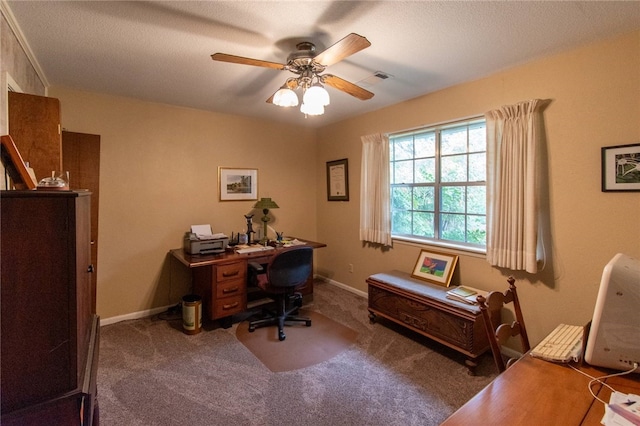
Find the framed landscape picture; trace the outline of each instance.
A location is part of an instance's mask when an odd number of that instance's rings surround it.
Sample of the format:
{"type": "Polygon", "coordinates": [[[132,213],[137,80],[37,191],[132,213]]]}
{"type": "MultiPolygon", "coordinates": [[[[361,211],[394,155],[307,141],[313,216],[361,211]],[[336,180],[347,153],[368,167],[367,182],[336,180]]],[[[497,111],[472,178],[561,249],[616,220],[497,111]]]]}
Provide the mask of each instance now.
{"type": "Polygon", "coordinates": [[[423,249],[419,255],[413,271],[411,275],[412,277],[442,285],[448,288],[458,260],[458,256],[423,249]]]}
{"type": "Polygon", "coordinates": [[[602,165],[602,192],[625,191],[640,191],[640,144],[631,144],[629,145],[624,145],[604,147],[601,149],[602,165]]]}
{"type": "Polygon", "coordinates": [[[258,178],[257,169],[247,169],[219,167],[218,171],[219,189],[219,197],[220,201],[257,200],[258,188],[258,178]]]}

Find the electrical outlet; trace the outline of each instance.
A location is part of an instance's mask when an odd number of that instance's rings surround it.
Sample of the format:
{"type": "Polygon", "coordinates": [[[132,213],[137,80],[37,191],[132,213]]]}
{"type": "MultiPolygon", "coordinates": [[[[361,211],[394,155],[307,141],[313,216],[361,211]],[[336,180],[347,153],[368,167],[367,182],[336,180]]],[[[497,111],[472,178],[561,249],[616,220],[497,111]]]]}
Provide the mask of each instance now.
{"type": "Polygon", "coordinates": [[[348,264],[348,271],[349,273],[353,273],[354,271],[353,264],[348,264]]]}

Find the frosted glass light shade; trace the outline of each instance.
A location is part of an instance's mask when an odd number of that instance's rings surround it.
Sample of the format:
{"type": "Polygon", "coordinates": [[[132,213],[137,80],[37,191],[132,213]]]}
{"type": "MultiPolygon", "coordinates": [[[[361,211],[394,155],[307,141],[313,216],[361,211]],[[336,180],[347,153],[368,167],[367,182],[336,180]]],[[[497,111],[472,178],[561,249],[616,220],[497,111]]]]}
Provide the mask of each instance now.
{"type": "Polygon", "coordinates": [[[273,104],[278,106],[285,107],[290,107],[297,106],[299,102],[297,96],[294,91],[285,86],[281,87],[274,95],[273,100],[273,104]]]}
{"type": "Polygon", "coordinates": [[[327,91],[319,84],[315,84],[305,91],[303,98],[303,104],[319,104],[323,106],[329,105],[330,101],[329,95],[327,91]]]}
{"type": "Polygon", "coordinates": [[[308,104],[304,102],[303,103],[300,110],[301,112],[307,115],[320,115],[324,114],[324,106],[320,104],[308,104]]]}

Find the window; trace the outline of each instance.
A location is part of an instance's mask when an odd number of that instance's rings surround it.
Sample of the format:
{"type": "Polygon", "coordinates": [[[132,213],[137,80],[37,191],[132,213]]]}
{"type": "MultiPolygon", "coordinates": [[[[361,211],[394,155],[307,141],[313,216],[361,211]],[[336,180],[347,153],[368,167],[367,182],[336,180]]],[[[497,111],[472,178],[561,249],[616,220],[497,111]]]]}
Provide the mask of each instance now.
{"type": "Polygon", "coordinates": [[[484,249],[486,243],[486,131],[484,119],[480,119],[424,128],[414,131],[390,135],[390,177],[392,233],[394,238],[418,239],[442,245],[484,249]]]}

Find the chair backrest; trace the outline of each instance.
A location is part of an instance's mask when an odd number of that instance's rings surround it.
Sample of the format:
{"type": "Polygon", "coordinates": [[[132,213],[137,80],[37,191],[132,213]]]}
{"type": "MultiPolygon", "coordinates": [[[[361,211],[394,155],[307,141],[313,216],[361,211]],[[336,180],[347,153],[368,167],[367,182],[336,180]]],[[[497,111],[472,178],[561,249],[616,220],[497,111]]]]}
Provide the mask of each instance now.
{"type": "Polygon", "coordinates": [[[278,287],[297,287],[303,285],[312,273],[313,255],[313,249],[308,246],[300,246],[284,250],[276,254],[267,267],[267,278],[269,286],[278,287]]]}
{"type": "Polygon", "coordinates": [[[488,294],[486,298],[478,295],[477,299],[484,321],[489,341],[495,362],[499,371],[502,372],[515,360],[510,358],[505,364],[501,351],[501,346],[511,337],[520,336],[523,354],[530,350],[530,345],[515,285],[515,279],[510,276],[507,280],[509,284],[509,289],[504,292],[493,291],[488,294]],[[501,309],[507,303],[513,303],[516,319],[510,324],[493,324],[491,317],[490,312],[501,309]]]}

